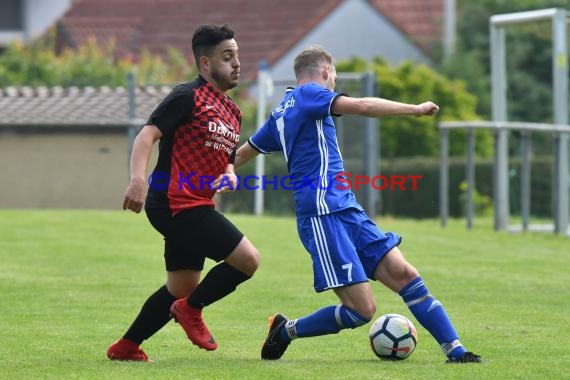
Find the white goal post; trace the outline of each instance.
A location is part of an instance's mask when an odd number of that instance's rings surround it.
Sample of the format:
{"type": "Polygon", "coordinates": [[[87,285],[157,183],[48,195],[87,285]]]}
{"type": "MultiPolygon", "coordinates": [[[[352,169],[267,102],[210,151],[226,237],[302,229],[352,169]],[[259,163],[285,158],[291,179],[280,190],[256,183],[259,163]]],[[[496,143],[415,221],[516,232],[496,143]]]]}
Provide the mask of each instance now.
{"type": "Polygon", "coordinates": [[[493,182],[494,224],[495,230],[504,230],[508,228],[509,211],[508,136],[509,130],[518,130],[523,132],[523,151],[522,202],[521,208],[523,220],[523,230],[528,226],[528,216],[530,200],[530,165],[528,161],[528,132],[533,131],[549,131],[555,134],[554,161],[554,184],[553,189],[554,205],[553,209],[554,231],[560,234],[568,234],[569,205],[568,140],[570,129],[568,122],[568,87],[567,30],[568,12],[560,7],[540,10],[496,15],[490,16],[490,32],[492,100],[492,121],[445,122],[440,124],[441,148],[440,187],[440,216],[442,225],[445,226],[448,214],[448,181],[447,164],[448,130],[454,128],[464,128],[468,129],[467,176],[468,183],[467,204],[468,229],[471,227],[473,213],[472,194],[474,183],[474,145],[473,130],[479,128],[490,128],[494,130],[495,152],[493,182]],[[507,122],[507,82],[506,59],[506,37],[505,28],[511,25],[545,20],[552,22],[553,119],[554,124],[507,122]]]}

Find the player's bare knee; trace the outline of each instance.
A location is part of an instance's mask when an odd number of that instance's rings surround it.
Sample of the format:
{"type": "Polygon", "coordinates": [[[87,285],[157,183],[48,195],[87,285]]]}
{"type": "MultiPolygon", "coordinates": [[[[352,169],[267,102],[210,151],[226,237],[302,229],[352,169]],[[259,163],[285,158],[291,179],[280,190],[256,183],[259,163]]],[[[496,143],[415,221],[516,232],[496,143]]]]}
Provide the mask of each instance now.
{"type": "Polygon", "coordinates": [[[167,288],[168,292],[178,299],[186,297],[193,292],[193,291],[195,287],[191,286],[171,285],[167,283],[167,288]]]}
{"type": "Polygon", "coordinates": [[[375,314],[376,312],[376,303],[372,301],[371,302],[361,303],[363,304],[355,305],[353,308],[359,315],[367,319],[367,320],[371,320],[375,314]]]}
{"type": "Polygon", "coordinates": [[[245,267],[243,271],[247,274],[251,276],[255,273],[259,266],[260,260],[260,254],[258,250],[257,249],[253,249],[246,252],[248,253],[244,255],[244,265],[245,267]]]}
{"type": "Polygon", "coordinates": [[[229,265],[238,270],[244,273],[249,276],[253,275],[259,266],[260,258],[259,251],[252,246],[251,246],[246,249],[242,249],[234,251],[231,255],[226,258],[225,260],[229,265]]]}
{"type": "Polygon", "coordinates": [[[413,271],[409,272],[408,277],[410,280],[410,281],[420,276],[419,272],[414,268],[413,271]]]}
{"type": "Polygon", "coordinates": [[[358,311],[358,312],[362,317],[366,319],[367,322],[370,321],[370,319],[371,321],[375,314],[375,309],[373,310],[371,309],[367,311],[358,311]]]}
{"type": "Polygon", "coordinates": [[[419,277],[419,273],[415,267],[410,264],[408,264],[405,268],[404,272],[402,275],[402,280],[405,284],[405,285],[416,278],[419,277]]]}
{"type": "Polygon", "coordinates": [[[360,314],[367,319],[370,320],[373,318],[376,312],[376,305],[374,304],[370,304],[372,305],[368,305],[368,307],[361,313],[360,314]]]}

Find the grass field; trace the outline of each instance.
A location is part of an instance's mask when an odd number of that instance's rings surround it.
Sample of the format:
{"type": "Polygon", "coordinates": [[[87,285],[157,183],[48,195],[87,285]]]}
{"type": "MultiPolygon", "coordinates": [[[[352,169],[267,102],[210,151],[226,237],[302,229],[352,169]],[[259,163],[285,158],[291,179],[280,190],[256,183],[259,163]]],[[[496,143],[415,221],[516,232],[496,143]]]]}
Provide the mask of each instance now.
{"type": "MultiPolygon", "coordinates": [[[[372,355],[367,340],[368,327],[341,332],[337,335],[294,341],[280,362],[264,362],[259,359],[259,350],[266,333],[266,321],[269,314],[280,310],[290,317],[298,317],[336,301],[333,293],[316,294],[312,289],[312,277],[309,258],[298,242],[294,219],[229,215],[263,253],[261,267],[254,278],[229,297],[205,309],[205,319],[221,346],[214,352],[199,350],[189,342],[178,325],[171,323],[142,345],[154,364],[113,362],[105,358],[106,347],[124,332],[145,300],[164,280],[161,239],[143,216],[125,212],[69,211],[4,211],[0,212],[0,379],[62,378],[123,379],[435,379],[570,379],[570,291],[570,239],[541,233],[517,235],[493,232],[489,221],[477,220],[474,230],[466,231],[463,221],[451,221],[447,229],[441,229],[437,221],[379,220],[383,229],[400,232],[404,237],[401,249],[419,270],[431,291],[445,306],[467,347],[483,356],[485,363],[481,365],[449,365],[435,342],[416,321],[420,339],[415,353],[407,360],[400,362],[384,362],[372,355]]],[[[415,321],[398,296],[376,284],[378,315],[390,312],[402,313],[415,321]]]]}

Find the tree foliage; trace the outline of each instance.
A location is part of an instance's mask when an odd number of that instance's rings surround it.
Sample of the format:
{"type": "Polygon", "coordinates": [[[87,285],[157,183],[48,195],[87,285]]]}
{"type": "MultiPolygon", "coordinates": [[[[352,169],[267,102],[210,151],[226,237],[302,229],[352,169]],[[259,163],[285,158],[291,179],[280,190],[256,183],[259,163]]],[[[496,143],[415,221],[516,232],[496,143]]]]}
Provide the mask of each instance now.
{"type": "Polygon", "coordinates": [[[114,46],[112,42],[102,46],[92,39],[82,46],[74,50],[67,49],[59,55],[55,53],[53,32],[45,38],[37,40],[28,45],[13,42],[0,56],[0,87],[11,86],[108,86],[112,87],[126,86],[127,74],[131,72],[135,73],[138,84],[174,83],[195,77],[197,71],[193,66],[189,65],[182,53],[174,48],[169,49],[166,57],[152,55],[147,51],[143,51],[136,62],[129,58],[117,58],[114,52],[114,46]]]}
{"type": "MultiPolygon", "coordinates": [[[[60,86],[64,87],[75,86],[93,86],[126,87],[128,74],[134,73],[138,85],[161,84],[169,85],[192,80],[198,75],[194,65],[189,63],[180,50],[173,48],[167,49],[166,57],[151,54],[148,50],[143,50],[137,60],[129,58],[117,58],[113,41],[103,46],[91,38],[85,44],[74,50],[68,49],[56,55],[54,32],[43,38],[35,41],[28,45],[13,42],[0,56],[0,87],[15,86],[60,86]]],[[[242,125],[247,128],[255,125],[255,103],[246,97],[243,90],[233,89],[229,94],[236,100],[243,112],[242,125]]]]}
{"type": "MultiPolygon", "coordinates": [[[[551,22],[545,21],[510,26],[506,28],[507,54],[508,119],[513,121],[552,122],[552,31],[551,22]]],[[[441,67],[443,72],[454,78],[462,78],[467,84],[467,89],[479,98],[477,112],[486,119],[491,119],[490,45],[489,19],[492,15],[559,7],[570,10],[570,0],[523,0],[515,1],[480,0],[476,1],[458,0],[457,35],[457,47],[455,56],[441,67]]]]}
{"type": "MultiPolygon", "coordinates": [[[[439,133],[437,125],[439,121],[452,120],[473,120],[478,119],[476,111],[477,99],[467,91],[465,82],[458,80],[450,80],[427,66],[406,62],[396,67],[392,67],[384,60],[380,58],[375,58],[371,64],[359,58],[353,58],[352,60],[338,63],[337,72],[364,72],[370,70],[374,73],[377,79],[377,96],[406,103],[420,103],[431,99],[440,106],[440,113],[435,117],[395,117],[382,119],[380,143],[382,155],[386,157],[434,156],[439,155],[439,133]]],[[[450,134],[450,154],[463,154],[466,148],[465,139],[465,131],[458,131],[450,134]]],[[[490,134],[485,132],[476,134],[477,142],[476,147],[478,155],[489,156],[492,151],[492,139],[490,134]]]]}

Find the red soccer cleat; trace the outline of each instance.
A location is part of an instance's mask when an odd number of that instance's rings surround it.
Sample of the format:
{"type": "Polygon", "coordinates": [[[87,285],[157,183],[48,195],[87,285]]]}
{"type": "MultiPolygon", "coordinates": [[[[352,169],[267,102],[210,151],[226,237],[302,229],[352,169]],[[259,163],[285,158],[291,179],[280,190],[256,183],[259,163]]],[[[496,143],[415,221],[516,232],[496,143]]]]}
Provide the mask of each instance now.
{"type": "Polygon", "coordinates": [[[218,346],[216,342],[204,322],[201,315],[202,311],[203,310],[194,308],[188,305],[186,297],[182,299],[179,299],[173,303],[170,309],[172,316],[178,324],[179,323],[186,333],[188,337],[193,343],[201,348],[211,351],[216,350],[218,346]]]}
{"type": "Polygon", "coordinates": [[[121,338],[110,346],[107,351],[107,357],[112,360],[127,361],[135,361],[152,362],[145,353],[144,351],[139,348],[139,345],[125,338],[121,338]]]}

